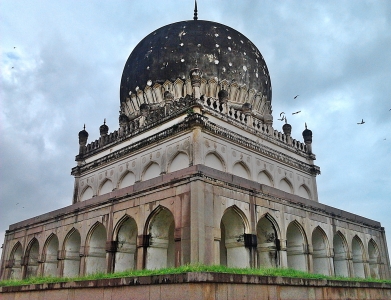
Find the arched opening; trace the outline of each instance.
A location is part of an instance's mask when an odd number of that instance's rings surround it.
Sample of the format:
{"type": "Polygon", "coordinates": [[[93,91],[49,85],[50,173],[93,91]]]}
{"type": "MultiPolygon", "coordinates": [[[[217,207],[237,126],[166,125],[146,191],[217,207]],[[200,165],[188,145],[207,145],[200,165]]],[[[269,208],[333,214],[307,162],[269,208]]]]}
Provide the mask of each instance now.
{"type": "Polygon", "coordinates": [[[93,228],[91,229],[90,236],[87,243],[87,247],[88,251],[86,259],[86,274],[105,273],[107,269],[106,266],[106,249],[105,251],[107,237],[106,230],[103,224],[97,222],[93,228]]]}
{"type": "Polygon", "coordinates": [[[93,196],[93,189],[91,187],[87,187],[82,194],[80,198],[80,201],[84,201],[92,198],[93,196]]]}
{"type": "Polygon", "coordinates": [[[375,242],[371,239],[368,244],[368,254],[369,262],[370,274],[371,278],[380,278],[379,273],[379,265],[380,257],[378,248],[375,242]]]}
{"type": "Polygon", "coordinates": [[[258,174],[258,178],[257,179],[260,184],[268,185],[269,186],[273,186],[272,179],[272,178],[268,173],[267,171],[263,171],[258,174]]]}
{"type": "Polygon", "coordinates": [[[330,268],[329,259],[327,253],[328,244],[327,237],[324,231],[320,227],[316,227],[312,234],[312,241],[313,251],[312,255],[313,263],[313,273],[327,275],[331,275],[330,268]]]}
{"type": "Polygon", "coordinates": [[[238,213],[239,209],[231,207],[226,210],[222,218],[220,226],[221,230],[220,255],[220,264],[223,264],[229,267],[250,267],[250,261],[249,250],[245,248],[244,239],[245,230],[246,230],[244,215],[241,215],[238,213]]]}
{"type": "Polygon", "coordinates": [[[344,238],[341,233],[338,232],[334,237],[333,240],[334,256],[333,260],[334,266],[334,272],[335,276],[349,277],[348,265],[347,254],[347,249],[346,242],[344,238]]]}
{"type": "Polygon", "coordinates": [[[53,276],[53,277],[57,276],[57,268],[58,264],[57,255],[58,251],[59,243],[57,236],[53,234],[48,239],[44,248],[45,260],[44,264],[43,271],[44,276],[53,276]]]}
{"type": "Polygon", "coordinates": [[[352,241],[352,249],[354,276],[357,277],[361,278],[365,278],[364,264],[363,249],[362,243],[360,239],[356,236],[355,236],[352,241]]]}
{"type": "Polygon", "coordinates": [[[268,215],[266,215],[259,220],[257,226],[257,239],[258,243],[257,247],[258,257],[258,267],[277,267],[279,264],[279,253],[277,247],[277,240],[278,236],[277,231],[271,220],[273,219],[268,215]]]}
{"type": "Polygon", "coordinates": [[[249,179],[249,173],[246,167],[241,163],[236,163],[233,167],[232,171],[234,175],[239,176],[244,178],[249,179]]]}
{"type": "Polygon", "coordinates": [[[127,216],[124,221],[120,225],[117,235],[116,239],[117,245],[117,250],[115,254],[115,262],[114,271],[117,272],[133,269],[135,268],[136,256],[137,232],[137,225],[134,219],[127,216]]]}
{"type": "Polygon", "coordinates": [[[39,244],[37,239],[33,238],[30,242],[26,252],[26,256],[28,257],[26,273],[26,277],[33,277],[38,275],[38,270],[39,250],[39,244]]]}
{"type": "Polygon", "coordinates": [[[285,192],[289,193],[293,193],[292,185],[291,184],[288,179],[285,178],[283,179],[279,182],[279,189],[285,192]]]}
{"type": "Polygon", "coordinates": [[[308,265],[306,251],[307,247],[306,238],[303,230],[301,226],[297,222],[293,221],[289,225],[287,229],[287,256],[288,268],[304,271],[308,271],[308,265]]]}
{"type": "Polygon", "coordinates": [[[206,155],[205,160],[205,165],[209,167],[213,168],[217,170],[224,171],[225,169],[223,164],[219,157],[213,153],[210,153],[206,155]]]}
{"type": "Polygon", "coordinates": [[[18,242],[14,247],[11,253],[10,258],[12,267],[9,274],[9,279],[18,279],[16,280],[22,279],[22,277],[21,266],[23,253],[21,244],[18,242]]]}
{"type": "Polygon", "coordinates": [[[169,169],[169,172],[173,172],[179,170],[189,167],[190,162],[189,159],[188,155],[182,152],[179,152],[171,162],[169,169]]]}
{"type": "Polygon", "coordinates": [[[148,233],[150,237],[150,244],[147,249],[146,266],[147,269],[156,269],[175,266],[175,248],[174,233],[175,225],[174,218],[171,212],[167,209],[160,206],[152,213],[152,217],[149,223],[147,235],[148,233]]]}
{"type": "Polygon", "coordinates": [[[68,234],[65,240],[64,247],[64,262],[63,277],[75,277],[79,275],[80,263],[80,249],[81,239],[80,234],[77,229],[72,229],[68,234]]]}
{"type": "Polygon", "coordinates": [[[143,178],[144,181],[160,176],[161,170],[160,171],[160,166],[156,163],[151,163],[147,168],[144,173],[143,178]]]}
{"type": "Polygon", "coordinates": [[[113,191],[113,185],[111,180],[106,180],[101,186],[99,193],[99,195],[101,195],[109,193],[113,191]]]}
{"type": "Polygon", "coordinates": [[[311,199],[310,193],[308,189],[305,185],[301,185],[298,190],[298,196],[308,199],[311,199]]]}
{"type": "Polygon", "coordinates": [[[130,186],[134,184],[136,180],[134,173],[131,172],[127,172],[125,176],[122,179],[119,185],[120,190],[122,188],[124,188],[130,186]]]}

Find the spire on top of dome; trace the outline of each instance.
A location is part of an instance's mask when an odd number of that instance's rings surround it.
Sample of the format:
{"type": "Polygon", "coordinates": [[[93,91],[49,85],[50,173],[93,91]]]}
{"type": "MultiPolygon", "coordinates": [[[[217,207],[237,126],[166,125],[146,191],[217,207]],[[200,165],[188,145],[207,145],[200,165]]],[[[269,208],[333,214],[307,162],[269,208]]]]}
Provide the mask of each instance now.
{"type": "Polygon", "coordinates": [[[198,20],[198,15],[197,17],[198,13],[197,6],[197,1],[195,0],[195,4],[194,15],[193,19],[196,20],[198,20]]]}

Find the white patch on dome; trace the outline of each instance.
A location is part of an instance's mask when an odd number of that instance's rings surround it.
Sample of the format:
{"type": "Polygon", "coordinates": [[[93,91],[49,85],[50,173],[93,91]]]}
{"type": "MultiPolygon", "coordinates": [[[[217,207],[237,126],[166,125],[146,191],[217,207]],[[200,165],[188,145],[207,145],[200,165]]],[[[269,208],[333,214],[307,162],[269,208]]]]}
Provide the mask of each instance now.
{"type": "Polygon", "coordinates": [[[232,66],[232,64],[233,63],[229,62],[229,66],[232,66]]]}
{"type": "Polygon", "coordinates": [[[244,52],[244,55],[246,55],[246,52],[244,52]]]}
{"type": "Polygon", "coordinates": [[[182,57],[181,62],[184,62],[186,60],[184,59],[182,57]]]}
{"type": "Polygon", "coordinates": [[[224,67],[222,69],[224,73],[226,70],[226,68],[224,67]]]}
{"type": "Polygon", "coordinates": [[[183,46],[184,44],[185,43],[180,43],[180,46],[183,46]]]}
{"type": "Polygon", "coordinates": [[[216,44],[217,49],[219,46],[219,44],[216,44]]]}
{"type": "Polygon", "coordinates": [[[151,69],[149,68],[151,67],[147,66],[147,70],[151,69]]]}
{"type": "Polygon", "coordinates": [[[216,59],[214,62],[215,64],[219,64],[219,60],[216,59]]]}
{"type": "Polygon", "coordinates": [[[244,43],[243,40],[241,40],[239,41],[243,44],[244,43]]]}
{"type": "Polygon", "coordinates": [[[152,81],[150,80],[148,80],[147,83],[148,86],[151,86],[152,85],[152,81]]]}
{"type": "Polygon", "coordinates": [[[257,64],[258,63],[258,59],[256,59],[257,64]]]}
{"type": "Polygon", "coordinates": [[[132,91],[129,91],[129,95],[133,94],[132,93],[132,91]]]}
{"type": "Polygon", "coordinates": [[[246,71],[247,71],[247,67],[245,66],[243,66],[243,70],[246,71]]]}
{"type": "Polygon", "coordinates": [[[231,51],[231,47],[228,47],[228,50],[231,51]]]}
{"type": "Polygon", "coordinates": [[[211,54],[206,54],[207,58],[208,58],[209,62],[213,62],[214,58],[215,57],[211,54]]]}
{"type": "Polygon", "coordinates": [[[218,34],[216,32],[215,37],[218,37],[220,35],[218,34]]]}
{"type": "Polygon", "coordinates": [[[228,39],[231,39],[230,35],[229,37],[228,35],[228,39]]]}
{"type": "Polygon", "coordinates": [[[168,36],[164,37],[167,39],[168,39],[168,36]]]}
{"type": "Polygon", "coordinates": [[[258,73],[256,73],[256,77],[258,78],[258,73]]]}
{"type": "Polygon", "coordinates": [[[197,47],[201,47],[201,44],[198,44],[197,47]]]}
{"type": "Polygon", "coordinates": [[[139,89],[139,87],[137,85],[135,89],[137,92],[139,89]]]}

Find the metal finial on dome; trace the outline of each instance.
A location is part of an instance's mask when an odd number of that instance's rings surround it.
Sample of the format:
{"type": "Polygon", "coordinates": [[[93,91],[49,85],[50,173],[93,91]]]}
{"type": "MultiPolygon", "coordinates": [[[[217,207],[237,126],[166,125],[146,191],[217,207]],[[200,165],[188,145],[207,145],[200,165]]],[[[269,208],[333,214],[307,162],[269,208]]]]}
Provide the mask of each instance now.
{"type": "Polygon", "coordinates": [[[194,15],[193,19],[196,20],[198,20],[198,15],[197,17],[198,13],[197,6],[197,1],[195,0],[195,4],[194,15]]]}
{"type": "Polygon", "coordinates": [[[307,129],[307,125],[305,121],[305,129],[307,129]]]}
{"type": "Polygon", "coordinates": [[[83,129],[84,131],[86,127],[84,123],[84,125],[83,129]]]}
{"type": "Polygon", "coordinates": [[[104,117],[104,125],[106,125],[106,119],[104,117]]]}

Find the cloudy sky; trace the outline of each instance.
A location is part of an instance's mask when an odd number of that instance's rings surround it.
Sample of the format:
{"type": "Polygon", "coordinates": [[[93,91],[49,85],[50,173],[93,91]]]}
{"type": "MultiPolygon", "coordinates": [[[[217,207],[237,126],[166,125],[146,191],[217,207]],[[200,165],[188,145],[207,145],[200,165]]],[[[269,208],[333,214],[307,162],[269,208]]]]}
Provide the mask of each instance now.
{"type": "MultiPolygon", "coordinates": [[[[140,40],[154,30],[169,23],[193,19],[193,0],[162,1],[158,0],[65,1],[39,0],[34,1],[0,0],[0,48],[1,53],[0,102],[0,240],[10,224],[72,204],[73,178],[69,173],[75,164],[74,158],[78,151],[78,134],[85,122],[91,141],[99,137],[99,128],[105,117],[111,132],[118,128],[119,88],[123,67],[132,50],[140,40]]],[[[199,19],[214,21],[233,27],[249,38],[261,51],[269,68],[273,90],[274,127],[281,130],[282,123],[276,120],[281,111],[287,112],[289,122],[293,127],[292,136],[300,141],[305,121],[313,132],[313,149],[322,173],[317,179],[319,202],[379,221],[387,229],[389,246],[391,239],[391,1],[382,0],[374,1],[322,1],[198,0],[199,19]],[[293,116],[289,113],[299,110],[300,114],[293,116]],[[364,118],[365,124],[357,125],[364,118]]]]}

